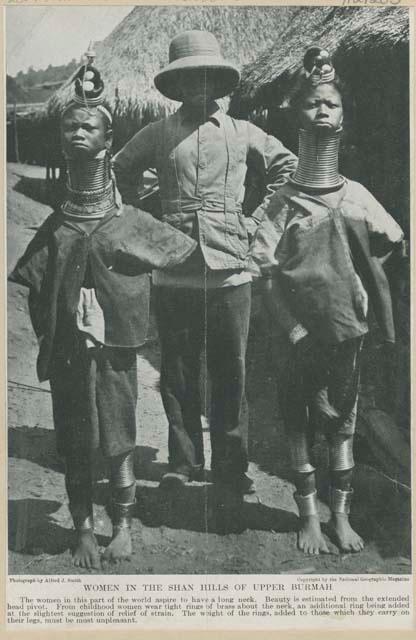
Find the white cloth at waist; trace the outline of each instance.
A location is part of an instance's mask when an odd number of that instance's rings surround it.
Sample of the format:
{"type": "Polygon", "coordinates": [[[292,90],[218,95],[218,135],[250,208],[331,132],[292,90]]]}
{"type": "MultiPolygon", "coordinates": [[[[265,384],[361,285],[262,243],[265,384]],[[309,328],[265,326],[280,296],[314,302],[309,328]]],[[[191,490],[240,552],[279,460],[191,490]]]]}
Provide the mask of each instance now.
{"type": "Polygon", "coordinates": [[[85,335],[87,348],[91,348],[101,344],[105,344],[105,324],[103,311],[99,304],[95,293],[95,289],[81,287],[79,301],[76,316],[76,321],[79,331],[85,335]]]}

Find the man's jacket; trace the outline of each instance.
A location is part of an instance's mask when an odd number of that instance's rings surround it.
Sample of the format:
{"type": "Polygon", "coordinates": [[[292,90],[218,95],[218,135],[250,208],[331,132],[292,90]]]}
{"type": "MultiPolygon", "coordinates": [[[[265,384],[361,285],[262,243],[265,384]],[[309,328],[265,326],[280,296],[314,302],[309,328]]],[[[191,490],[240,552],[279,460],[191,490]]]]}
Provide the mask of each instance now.
{"type": "MultiPolygon", "coordinates": [[[[297,158],[276,139],[249,122],[234,119],[219,110],[215,103],[209,107],[206,118],[199,118],[183,106],[175,113],[167,118],[148,125],[132,138],[114,158],[114,169],[123,201],[138,206],[138,183],[140,174],[149,167],[157,169],[163,215],[162,219],[198,240],[206,264],[212,270],[243,269],[247,264],[248,238],[245,218],[242,213],[242,205],[244,197],[244,183],[248,165],[265,178],[270,191],[284,184],[296,168],[297,158]]],[[[253,220],[258,221],[255,210],[252,215],[253,220]]]]}

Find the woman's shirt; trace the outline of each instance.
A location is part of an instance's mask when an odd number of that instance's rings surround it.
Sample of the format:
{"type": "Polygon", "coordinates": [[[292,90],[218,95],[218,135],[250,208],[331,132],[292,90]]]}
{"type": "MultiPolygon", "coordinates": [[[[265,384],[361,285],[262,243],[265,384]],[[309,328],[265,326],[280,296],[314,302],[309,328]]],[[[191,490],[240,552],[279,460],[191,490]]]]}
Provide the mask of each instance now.
{"type": "Polygon", "coordinates": [[[274,290],[282,310],[282,324],[289,334],[300,324],[324,342],[337,343],[366,333],[367,294],[374,300],[388,339],[394,339],[390,294],[387,281],[380,265],[373,257],[385,255],[403,236],[400,227],[371,194],[359,183],[347,180],[342,188],[334,192],[319,195],[305,192],[289,182],[270,198],[251,249],[251,270],[258,275],[273,275],[278,282],[274,290]]]}

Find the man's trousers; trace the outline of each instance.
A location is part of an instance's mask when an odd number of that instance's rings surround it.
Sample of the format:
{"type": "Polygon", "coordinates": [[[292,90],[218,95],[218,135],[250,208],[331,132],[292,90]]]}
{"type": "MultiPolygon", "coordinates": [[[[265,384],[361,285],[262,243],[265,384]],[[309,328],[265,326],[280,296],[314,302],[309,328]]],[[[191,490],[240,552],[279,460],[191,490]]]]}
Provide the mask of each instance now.
{"type": "Polygon", "coordinates": [[[204,459],[201,416],[200,378],[202,353],[206,348],[206,362],[211,384],[210,431],[212,452],[211,467],[216,477],[226,479],[243,474],[247,469],[247,447],[248,413],[245,392],[245,361],[251,302],[251,284],[243,284],[238,286],[204,290],[179,288],[155,287],[157,320],[162,352],[161,375],[161,394],[169,425],[169,461],[171,470],[193,476],[204,466],[204,459]]]}

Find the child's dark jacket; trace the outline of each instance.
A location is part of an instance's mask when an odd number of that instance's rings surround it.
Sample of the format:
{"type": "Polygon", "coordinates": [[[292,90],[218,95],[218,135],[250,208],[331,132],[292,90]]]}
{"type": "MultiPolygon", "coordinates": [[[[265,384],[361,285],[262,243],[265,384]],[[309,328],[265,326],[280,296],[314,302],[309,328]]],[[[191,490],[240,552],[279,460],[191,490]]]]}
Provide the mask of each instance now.
{"type": "Polygon", "coordinates": [[[196,248],[195,241],[168,225],[155,220],[151,215],[130,206],[123,205],[122,213],[116,208],[100,220],[91,233],[86,233],[80,226],[64,217],[60,211],[55,212],[42,224],[8,279],[30,288],[29,305],[32,323],[40,344],[37,366],[38,377],[41,381],[48,379],[50,362],[54,351],[59,319],[75,318],[81,290],[87,273],[93,284],[98,302],[104,314],[105,328],[105,345],[113,347],[138,347],[145,341],[148,326],[149,304],[149,278],[147,274],[154,268],[172,267],[184,261],[196,248]]]}

